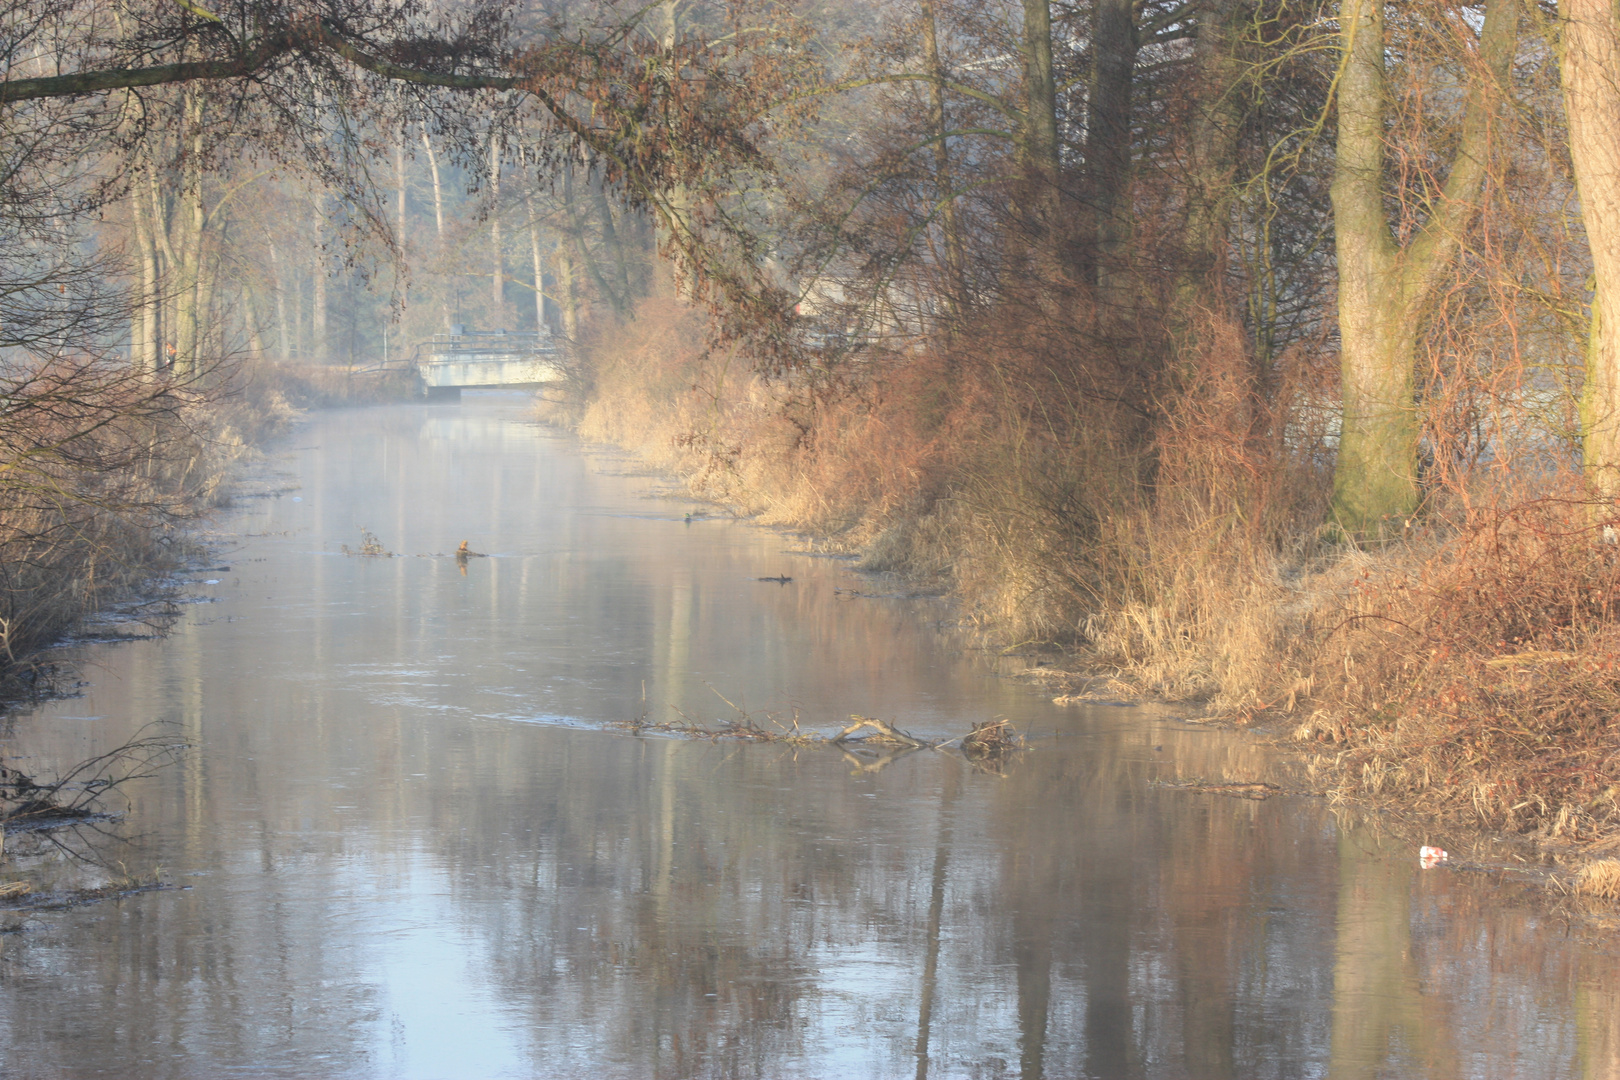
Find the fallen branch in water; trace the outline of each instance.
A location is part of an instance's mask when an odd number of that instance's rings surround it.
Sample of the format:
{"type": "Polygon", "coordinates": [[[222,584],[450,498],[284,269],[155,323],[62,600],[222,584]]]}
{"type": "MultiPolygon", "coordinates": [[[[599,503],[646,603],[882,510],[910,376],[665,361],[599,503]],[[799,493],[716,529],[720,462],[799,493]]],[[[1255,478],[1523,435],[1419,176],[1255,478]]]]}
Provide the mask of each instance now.
{"type": "Polygon", "coordinates": [[[53,780],[42,781],[0,764],[0,831],[36,830],[102,816],[100,801],[127,782],[154,776],[159,769],[174,760],[186,744],[165,735],[139,735],[127,743],[77,764],[53,780]]]}
{"type": "MultiPolygon", "coordinates": [[[[0,912],[20,912],[63,911],[104,901],[149,892],[189,888],[189,886],[179,886],[155,877],[145,879],[127,878],[101,886],[73,889],[57,889],[34,891],[24,882],[17,882],[0,889],[0,912]]],[[[15,931],[15,926],[0,926],[0,932],[15,931]]]]}
{"type": "Polygon", "coordinates": [[[1278,795],[1291,793],[1274,784],[1256,781],[1248,782],[1206,783],[1198,781],[1155,781],[1156,786],[1170,787],[1194,793],[1217,794],[1253,800],[1262,800],[1278,795]]]}
{"type": "Polygon", "coordinates": [[[1000,762],[1013,752],[1025,749],[1024,740],[1004,717],[977,723],[968,734],[936,742],[921,740],[882,719],[852,713],[850,723],[831,736],[802,730],[800,712],[795,706],[788,715],[773,711],[749,712],[732,702],[710,684],[711,691],[733,711],[733,716],[705,725],[671,705],[680,720],[661,722],[649,721],[643,684],[641,711],[635,718],[610,723],[634,734],[655,733],[712,741],[735,740],[805,746],[818,745],[838,748],[864,771],[873,771],[915,750],[944,750],[956,743],[976,768],[988,762],[1000,762]],[[865,761],[851,756],[851,751],[881,754],[876,761],[865,761]]]}
{"type": "Polygon", "coordinates": [[[905,746],[919,748],[929,745],[897,729],[887,722],[880,719],[855,714],[851,716],[852,723],[844,728],[829,741],[835,744],[842,744],[849,741],[855,732],[869,728],[877,734],[863,737],[860,742],[871,744],[881,744],[905,746]]]}

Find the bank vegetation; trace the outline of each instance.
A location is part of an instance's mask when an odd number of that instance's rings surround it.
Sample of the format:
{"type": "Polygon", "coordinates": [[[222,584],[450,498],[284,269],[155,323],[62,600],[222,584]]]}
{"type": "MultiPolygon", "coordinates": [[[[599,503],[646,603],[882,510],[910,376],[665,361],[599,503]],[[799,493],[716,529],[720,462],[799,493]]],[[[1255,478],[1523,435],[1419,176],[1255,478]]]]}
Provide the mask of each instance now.
{"type": "Polygon", "coordinates": [[[1620,669],[1616,669],[1617,553],[1614,339],[1605,320],[1612,169],[1619,24],[1607,5],[1246,2],[979,6],[924,0],[873,29],[830,75],[825,130],[785,189],[777,239],[811,360],[784,369],[715,334],[678,279],[648,287],[631,317],[589,320],[573,395],[547,407],[587,437],[631,446],[688,478],[695,493],[863,554],[865,567],[928,580],[959,595],[965,617],[1003,648],[1077,653],[1092,685],[1201,704],[1215,718],[1267,725],[1302,744],[1321,780],[1346,796],[1415,806],[1443,818],[1534,837],[1556,849],[1600,852],[1620,843],[1620,669]]]}

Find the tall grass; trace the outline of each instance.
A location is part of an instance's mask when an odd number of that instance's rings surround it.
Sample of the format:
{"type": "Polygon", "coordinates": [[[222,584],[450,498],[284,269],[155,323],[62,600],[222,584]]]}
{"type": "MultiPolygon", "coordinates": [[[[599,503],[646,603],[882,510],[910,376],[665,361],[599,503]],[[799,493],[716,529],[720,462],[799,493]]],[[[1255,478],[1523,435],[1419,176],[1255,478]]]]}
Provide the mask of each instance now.
{"type": "Polygon", "coordinates": [[[1218,325],[1203,328],[1204,353],[1159,387],[1174,404],[1144,438],[1117,398],[987,332],[962,345],[876,360],[844,378],[761,380],[737,357],[704,349],[697,319],[671,302],[657,302],[586,350],[591,373],[574,415],[583,436],[631,447],[687,478],[695,493],[863,554],[867,568],[901,572],[955,592],[965,619],[1006,647],[1039,643],[1078,649],[1098,673],[1143,693],[1203,703],[1221,717],[1276,722],[1310,745],[1323,778],[1347,794],[1396,798],[1497,828],[1585,841],[1620,829],[1620,668],[1616,667],[1619,547],[1605,541],[1604,520],[1573,477],[1435,494],[1427,517],[1403,538],[1368,549],[1348,545],[1324,530],[1331,464],[1323,417],[1321,371],[1273,369],[1263,404],[1238,348],[1218,325]]]}

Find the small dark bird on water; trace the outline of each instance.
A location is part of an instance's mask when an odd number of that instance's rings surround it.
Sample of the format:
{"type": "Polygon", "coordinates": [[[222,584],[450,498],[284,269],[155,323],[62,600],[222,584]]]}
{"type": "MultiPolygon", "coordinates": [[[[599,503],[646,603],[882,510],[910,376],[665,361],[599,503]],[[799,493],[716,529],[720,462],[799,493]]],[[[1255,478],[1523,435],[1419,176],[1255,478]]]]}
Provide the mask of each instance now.
{"type": "Polygon", "coordinates": [[[794,579],[785,575],[771,577],[761,577],[756,580],[763,582],[777,583],[783,585],[789,583],[794,579]]]}

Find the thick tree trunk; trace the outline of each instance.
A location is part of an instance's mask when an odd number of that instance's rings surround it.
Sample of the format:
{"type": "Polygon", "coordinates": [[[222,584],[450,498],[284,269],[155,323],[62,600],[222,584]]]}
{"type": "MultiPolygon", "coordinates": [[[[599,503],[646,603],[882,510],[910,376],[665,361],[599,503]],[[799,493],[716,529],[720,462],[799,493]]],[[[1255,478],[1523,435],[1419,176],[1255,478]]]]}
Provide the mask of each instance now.
{"type": "Polygon", "coordinates": [[[194,87],[187,87],[184,107],[188,145],[182,170],[179,215],[183,231],[176,285],[177,322],[176,327],[176,373],[187,377],[195,372],[201,350],[199,299],[206,218],[202,196],[202,112],[199,94],[194,87]]]}
{"type": "Polygon", "coordinates": [[[1595,285],[1581,412],[1583,450],[1587,475],[1606,498],[1620,496],[1620,81],[1620,16],[1611,0],[1560,0],[1560,13],[1563,19],[1561,69],[1572,158],[1593,265],[1595,285]]]}
{"type": "Polygon", "coordinates": [[[138,179],[130,199],[140,273],[139,291],[136,300],[132,330],[131,361],[136,370],[145,373],[154,373],[160,368],[161,346],[161,309],[158,253],[148,193],[141,189],[138,179]]]}
{"type": "Polygon", "coordinates": [[[1198,308],[1213,312],[1224,308],[1220,276],[1226,260],[1235,187],[1239,133],[1247,111],[1247,70],[1239,55],[1241,27],[1253,16],[1254,0],[1207,0],[1200,12],[1194,49],[1195,101],[1190,133],[1184,263],[1178,276],[1178,304],[1184,314],[1198,308]]]}
{"type": "Polygon", "coordinates": [[[1088,214],[1091,235],[1082,244],[1083,259],[1089,255],[1091,280],[1096,284],[1101,325],[1106,335],[1125,315],[1134,295],[1129,283],[1131,261],[1129,248],[1133,229],[1130,196],[1132,172],[1132,94],[1138,45],[1133,0],[1096,0],[1093,12],[1093,63],[1090,77],[1087,137],[1085,147],[1088,214]]]}
{"type": "MultiPolygon", "coordinates": [[[[1351,536],[1375,536],[1399,527],[1419,508],[1418,460],[1420,425],[1414,398],[1414,357],[1436,285],[1456,254],[1462,231],[1473,217],[1485,174],[1493,90],[1485,76],[1475,75],[1450,172],[1431,217],[1404,249],[1394,237],[1384,203],[1385,36],[1382,0],[1342,0],[1339,22],[1346,62],[1339,84],[1335,174],[1331,188],[1338,272],[1342,413],[1332,510],[1336,523],[1351,536]]],[[[1517,0],[1488,0],[1480,41],[1481,59],[1490,79],[1503,80],[1512,57],[1517,28],[1517,0]]]]}
{"type": "Polygon", "coordinates": [[[1035,255],[1038,274],[1056,273],[1061,264],[1065,230],[1061,227],[1057,119],[1057,95],[1052,49],[1049,0],[1023,0],[1023,43],[1025,111],[1019,146],[1021,180],[1023,185],[1020,227],[1025,231],[1024,242],[1035,255]]]}
{"type": "Polygon", "coordinates": [[[166,202],[162,194],[156,170],[149,152],[143,165],[151,215],[149,221],[158,256],[157,290],[151,298],[157,345],[157,369],[161,370],[170,366],[172,360],[169,348],[173,341],[174,326],[172,296],[172,279],[179,262],[171,240],[171,224],[166,202]]]}

